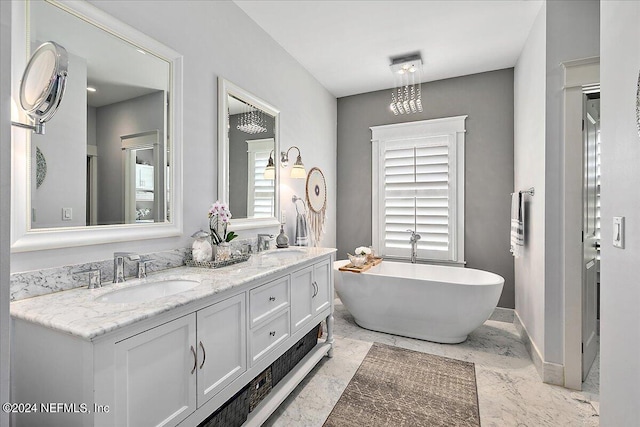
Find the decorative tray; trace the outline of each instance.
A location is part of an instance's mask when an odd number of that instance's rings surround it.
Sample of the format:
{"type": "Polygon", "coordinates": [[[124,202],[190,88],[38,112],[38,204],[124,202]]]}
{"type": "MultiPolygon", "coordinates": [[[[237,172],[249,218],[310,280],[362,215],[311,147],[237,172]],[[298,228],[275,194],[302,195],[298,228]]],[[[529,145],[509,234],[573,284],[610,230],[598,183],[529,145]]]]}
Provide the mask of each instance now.
{"type": "Polygon", "coordinates": [[[370,269],[370,268],[379,264],[382,262],[383,258],[379,257],[375,257],[373,260],[366,263],[362,267],[357,267],[350,263],[342,267],[339,267],[339,271],[345,271],[359,273],[364,272],[370,269]]]}
{"type": "Polygon", "coordinates": [[[232,256],[227,260],[211,261],[203,261],[205,262],[190,260],[186,260],[186,265],[190,267],[210,268],[212,269],[224,267],[249,260],[251,254],[246,254],[242,255],[238,255],[232,256]]]}

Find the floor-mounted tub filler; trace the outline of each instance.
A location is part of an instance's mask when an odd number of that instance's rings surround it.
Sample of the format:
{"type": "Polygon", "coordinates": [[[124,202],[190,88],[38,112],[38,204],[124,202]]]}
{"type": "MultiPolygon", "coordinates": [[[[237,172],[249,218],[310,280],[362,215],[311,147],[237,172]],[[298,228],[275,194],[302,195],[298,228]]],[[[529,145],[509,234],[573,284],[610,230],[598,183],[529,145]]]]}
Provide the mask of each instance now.
{"type": "Polygon", "coordinates": [[[335,290],[345,306],[353,316],[357,324],[367,329],[442,343],[459,343],[465,341],[469,333],[479,327],[489,318],[496,307],[503,288],[504,278],[496,274],[476,269],[385,261],[363,273],[344,272],[338,271],[339,267],[348,264],[348,260],[334,262],[335,290]]]}

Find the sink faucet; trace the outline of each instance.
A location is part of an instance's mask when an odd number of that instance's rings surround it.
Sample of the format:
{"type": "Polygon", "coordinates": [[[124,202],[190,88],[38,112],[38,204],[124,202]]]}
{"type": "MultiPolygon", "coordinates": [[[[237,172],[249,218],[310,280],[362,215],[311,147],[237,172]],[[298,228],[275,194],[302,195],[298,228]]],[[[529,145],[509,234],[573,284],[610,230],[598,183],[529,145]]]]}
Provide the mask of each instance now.
{"type": "Polygon", "coordinates": [[[421,236],[411,229],[406,230],[411,233],[410,239],[409,241],[411,245],[411,263],[416,263],[417,253],[417,243],[419,239],[420,241],[421,236]]]}
{"type": "Polygon", "coordinates": [[[125,259],[132,261],[140,261],[140,256],[137,254],[129,252],[114,252],[114,274],[113,283],[125,282],[125,259]]]}
{"type": "Polygon", "coordinates": [[[268,250],[270,247],[270,241],[274,236],[271,234],[258,234],[258,239],[257,252],[262,252],[260,251],[268,250]]]}

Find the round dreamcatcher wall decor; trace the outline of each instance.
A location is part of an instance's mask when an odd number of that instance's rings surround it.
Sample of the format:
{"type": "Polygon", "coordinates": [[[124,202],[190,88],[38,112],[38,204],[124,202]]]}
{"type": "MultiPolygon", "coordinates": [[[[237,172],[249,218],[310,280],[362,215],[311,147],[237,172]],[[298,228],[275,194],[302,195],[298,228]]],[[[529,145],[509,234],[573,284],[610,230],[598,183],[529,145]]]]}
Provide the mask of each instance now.
{"type": "Polygon", "coordinates": [[[326,217],[327,195],[326,181],[321,169],[314,167],[308,172],[306,183],[306,196],[308,208],[308,213],[310,226],[314,240],[314,245],[318,246],[321,236],[324,231],[324,225],[326,217]]]}

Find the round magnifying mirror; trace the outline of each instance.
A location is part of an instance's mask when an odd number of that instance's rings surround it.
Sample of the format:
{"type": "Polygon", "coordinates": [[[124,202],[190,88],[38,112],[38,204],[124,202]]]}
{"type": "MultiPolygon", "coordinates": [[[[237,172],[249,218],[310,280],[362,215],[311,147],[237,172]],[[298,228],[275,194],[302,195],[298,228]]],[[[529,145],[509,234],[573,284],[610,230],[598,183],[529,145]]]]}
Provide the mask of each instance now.
{"type": "Polygon", "coordinates": [[[65,89],[68,65],[68,56],[65,48],[52,41],[48,41],[39,46],[31,57],[24,72],[20,87],[20,103],[25,112],[33,118],[36,128],[53,117],[61,101],[65,89]]]}

